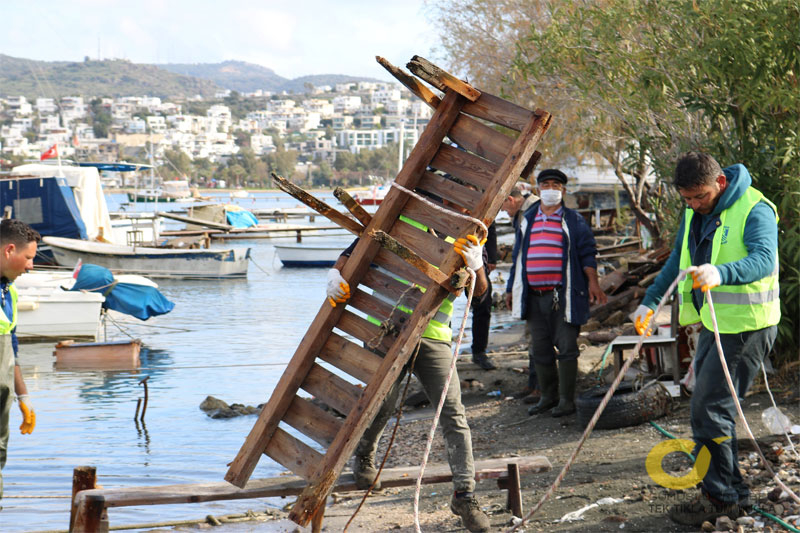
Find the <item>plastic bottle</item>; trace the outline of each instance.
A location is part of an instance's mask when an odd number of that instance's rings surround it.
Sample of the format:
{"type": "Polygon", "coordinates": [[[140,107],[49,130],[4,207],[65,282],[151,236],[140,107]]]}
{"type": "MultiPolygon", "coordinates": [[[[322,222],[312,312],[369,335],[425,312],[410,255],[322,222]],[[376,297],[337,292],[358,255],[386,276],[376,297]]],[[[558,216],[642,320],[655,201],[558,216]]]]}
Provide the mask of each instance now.
{"type": "Polygon", "coordinates": [[[762,412],[762,422],[771,434],[782,434],[790,430],[792,426],[791,422],[788,418],[779,408],[773,407],[769,407],[762,412]]]}
{"type": "Polygon", "coordinates": [[[496,391],[489,392],[487,395],[487,396],[492,397],[502,397],[502,392],[499,390],[494,390],[496,391]]]}

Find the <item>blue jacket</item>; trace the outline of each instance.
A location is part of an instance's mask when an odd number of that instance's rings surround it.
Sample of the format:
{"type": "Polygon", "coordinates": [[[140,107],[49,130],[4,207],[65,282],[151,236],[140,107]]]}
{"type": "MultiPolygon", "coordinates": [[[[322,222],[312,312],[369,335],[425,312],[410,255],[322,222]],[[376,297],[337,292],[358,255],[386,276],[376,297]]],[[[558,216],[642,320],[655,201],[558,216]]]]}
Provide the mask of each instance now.
{"type": "MultiPolygon", "coordinates": [[[[750,283],[766,276],[774,271],[778,244],[778,234],[775,213],[767,203],[761,201],[750,212],[745,225],[743,241],[748,251],[748,256],[738,261],[717,266],[720,273],[721,285],[738,285],[750,283]]],[[[751,176],[745,166],[737,164],[723,169],[728,185],[711,214],[703,215],[696,213],[692,218],[692,226],[688,245],[692,260],[692,265],[700,265],[711,262],[711,244],[721,212],[731,206],[752,184],[751,176]]],[[[657,278],[647,290],[642,305],[655,309],[667,289],[679,272],[679,265],[683,236],[685,232],[685,217],[681,216],[681,221],[672,252],[657,278]]],[[[696,308],[700,310],[703,296],[699,289],[695,289],[692,296],[696,308]]]]}
{"type": "MultiPolygon", "coordinates": [[[[562,205],[563,212],[562,221],[562,229],[564,236],[564,252],[562,266],[563,283],[559,290],[559,300],[565,307],[565,322],[576,325],[586,324],[589,317],[589,302],[588,279],[583,269],[586,267],[597,268],[596,258],[597,250],[593,233],[583,217],[577,212],[562,205]]],[[[512,264],[506,291],[513,294],[513,307],[512,312],[515,317],[523,319],[527,318],[528,283],[525,268],[525,262],[530,242],[530,232],[541,202],[537,201],[524,212],[521,222],[516,229],[514,246],[512,254],[512,264]]]]}

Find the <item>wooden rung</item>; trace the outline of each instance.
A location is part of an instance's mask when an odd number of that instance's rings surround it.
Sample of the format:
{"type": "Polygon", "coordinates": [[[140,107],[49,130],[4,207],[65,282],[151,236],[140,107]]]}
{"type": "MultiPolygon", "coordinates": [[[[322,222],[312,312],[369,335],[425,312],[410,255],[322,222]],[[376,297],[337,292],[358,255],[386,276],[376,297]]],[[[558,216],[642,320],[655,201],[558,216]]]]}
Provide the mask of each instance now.
{"type": "Polygon", "coordinates": [[[391,347],[396,336],[396,332],[383,332],[379,326],[373,324],[353,313],[346,310],[341,316],[335,328],[365,343],[365,346],[380,353],[385,354],[391,347]]]}
{"type": "Polygon", "coordinates": [[[522,131],[525,127],[534,117],[535,113],[496,96],[484,92],[478,100],[466,103],[461,110],[465,113],[517,131],[522,131]]]}
{"type": "Polygon", "coordinates": [[[416,268],[406,262],[395,254],[382,247],[373,260],[373,263],[380,266],[400,278],[423,287],[428,286],[432,280],[416,268]]]}
{"type": "Polygon", "coordinates": [[[449,174],[467,183],[475,186],[482,191],[488,187],[499,168],[496,164],[472,154],[443,143],[437,154],[429,166],[449,174]]]}
{"type": "Polygon", "coordinates": [[[275,183],[280,189],[302,202],[307,206],[325,216],[343,228],[357,235],[361,235],[364,228],[359,222],[348,217],[324,202],[319,200],[301,188],[293,184],[284,178],[273,172],[271,175],[275,183]]]}
{"type": "Polygon", "coordinates": [[[307,399],[296,396],[282,420],[316,442],[326,447],[330,445],[343,424],[342,420],[325,410],[317,406],[307,399]]]}
{"type": "Polygon", "coordinates": [[[316,469],[323,459],[323,455],[301,441],[292,436],[280,428],[276,429],[266,448],[265,453],[274,460],[294,473],[308,480],[312,477],[316,469]]]}
{"type": "Polygon", "coordinates": [[[399,220],[394,225],[388,234],[405,246],[413,250],[417,250],[420,257],[435,267],[442,265],[447,255],[453,251],[453,246],[443,239],[429,233],[421,230],[403,221],[399,220]]]}
{"type": "Polygon", "coordinates": [[[353,291],[350,299],[348,305],[364,313],[381,321],[391,318],[396,325],[400,327],[404,317],[397,314],[394,309],[394,303],[390,303],[384,300],[366,292],[358,287],[353,291]]]}
{"type": "Polygon", "coordinates": [[[371,216],[361,205],[357,203],[355,199],[347,193],[344,189],[338,187],[334,190],[333,194],[365,228],[371,221],[371,216]]]}
{"type": "Polygon", "coordinates": [[[348,382],[319,365],[314,363],[300,387],[343,415],[347,416],[360,397],[363,391],[359,387],[348,382]]]}
{"type": "Polygon", "coordinates": [[[374,291],[391,299],[399,303],[409,309],[414,309],[417,305],[421,296],[422,292],[418,287],[403,282],[375,268],[371,268],[362,279],[362,284],[368,287],[374,291]]]}
{"type": "Polygon", "coordinates": [[[410,75],[398,67],[394,66],[384,58],[380,56],[376,56],[376,60],[380,64],[401,83],[409,89],[414,94],[430,106],[436,108],[442,100],[416,78],[410,75]]]}
{"type": "MultiPolygon", "coordinates": [[[[395,254],[405,262],[417,269],[431,280],[443,286],[449,291],[453,292],[457,290],[450,285],[450,278],[440,270],[414,251],[391,235],[381,230],[370,230],[369,235],[374,240],[382,247],[395,254]]],[[[418,229],[418,233],[422,233],[418,229]]]]}
{"type": "Polygon", "coordinates": [[[380,356],[332,332],[319,355],[319,358],[364,383],[368,382],[377,371],[382,361],[380,356]]]}
{"type": "MultiPolygon", "coordinates": [[[[404,208],[404,215],[411,219],[421,223],[436,230],[438,234],[457,238],[465,234],[476,225],[459,216],[449,216],[435,209],[429,205],[414,197],[411,197],[404,208]]],[[[441,208],[451,211],[453,209],[439,204],[441,208]]]]}
{"type": "Polygon", "coordinates": [[[468,116],[462,114],[448,133],[448,137],[459,146],[472,152],[499,165],[503,162],[514,143],[514,139],[468,116]]]}
{"type": "Polygon", "coordinates": [[[427,171],[420,180],[419,188],[435,194],[456,204],[466,208],[473,213],[479,204],[481,197],[481,193],[477,191],[470,189],[456,182],[441,175],[427,171]]]}
{"type": "Polygon", "coordinates": [[[449,89],[463,96],[469,101],[475,101],[482,95],[479,91],[467,83],[455,77],[422,57],[415,55],[407,65],[407,66],[414,74],[442,91],[449,89]]]}

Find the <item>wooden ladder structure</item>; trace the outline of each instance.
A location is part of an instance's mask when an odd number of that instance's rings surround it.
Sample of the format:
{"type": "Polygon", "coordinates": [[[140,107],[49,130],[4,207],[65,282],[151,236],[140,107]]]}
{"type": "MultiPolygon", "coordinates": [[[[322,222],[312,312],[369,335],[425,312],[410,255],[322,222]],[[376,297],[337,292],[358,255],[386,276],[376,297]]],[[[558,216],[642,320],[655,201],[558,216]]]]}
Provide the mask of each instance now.
{"type": "MultiPolygon", "coordinates": [[[[444,239],[399,220],[401,215],[420,222],[442,235],[458,238],[477,233],[478,225],[462,218],[448,216],[393,186],[373,217],[348,201],[354,220],[311,197],[307,203],[361,238],[341,271],[351,288],[351,300],[333,307],[325,300],[224,478],[235,486],[244,488],[263,453],[308,482],[289,515],[300,526],[322,516],[326,499],[342,470],[416,346],[426,326],[446,297],[462,292],[451,279],[463,265],[462,259],[444,239]],[[339,418],[298,394],[300,388],[345,417],[339,418]],[[289,427],[326,449],[323,453],[289,433],[289,427]],[[348,380],[320,365],[324,361],[353,379],[348,380]],[[365,314],[382,321],[379,327],[364,318],[365,314]],[[414,310],[411,314],[396,311],[402,300],[402,307],[414,310]],[[412,289],[397,279],[408,280],[418,288],[412,289]]],[[[467,209],[472,217],[490,224],[519,177],[529,175],[541,155],[534,149],[549,125],[551,116],[541,109],[533,112],[487,93],[483,93],[416,55],[407,66],[415,74],[443,93],[440,97],[416,78],[378,57],[378,61],[410,90],[436,110],[394,181],[406,189],[427,192],[467,209]],[[518,133],[516,138],[499,131],[487,123],[518,133]]]]}

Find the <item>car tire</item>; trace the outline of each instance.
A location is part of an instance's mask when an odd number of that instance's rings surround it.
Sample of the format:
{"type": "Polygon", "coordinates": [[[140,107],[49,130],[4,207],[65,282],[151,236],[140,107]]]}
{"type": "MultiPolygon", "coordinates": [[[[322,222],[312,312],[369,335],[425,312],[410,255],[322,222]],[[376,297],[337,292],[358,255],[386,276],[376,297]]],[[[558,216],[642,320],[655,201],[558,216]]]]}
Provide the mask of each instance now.
{"type": "MultiPolygon", "coordinates": [[[[669,393],[664,387],[656,383],[635,391],[631,383],[623,382],[617,389],[599,418],[595,429],[613,429],[637,425],[660,417],[666,414],[671,403],[671,397],[669,393]]],[[[590,421],[608,390],[609,386],[598,386],[583,393],[576,400],[577,420],[584,428],[590,421]]]]}

